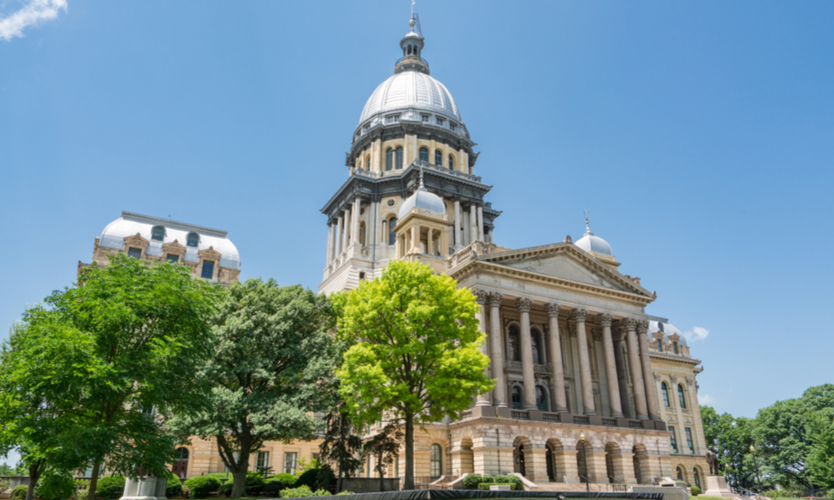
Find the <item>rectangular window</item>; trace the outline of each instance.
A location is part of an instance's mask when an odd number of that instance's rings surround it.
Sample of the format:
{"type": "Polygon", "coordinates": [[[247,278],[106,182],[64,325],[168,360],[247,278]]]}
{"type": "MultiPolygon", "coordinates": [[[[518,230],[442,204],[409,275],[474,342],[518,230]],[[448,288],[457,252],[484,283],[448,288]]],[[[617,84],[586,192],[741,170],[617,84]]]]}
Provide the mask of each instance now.
{"type": "Polygon", "coordinates": [[[422,116],[422,122],[426,123],[430,121],[431,115],[425,114],[424,114],[420,116],[422,116]]]}
{"type": "Polygon", "coordinates": [[[178,255],[168,254],[166,257],[166,261],[169,263],[178,263],[179,257],[178,255]]]}
{"type": "Polygon", "coordinates": [[[673,342],[673,350],[675,355],[678,355],[679,353],[678,343],[677,342],[673,342]]]}
{"type": "Polygon", "coordinates": [[[266,470],[269,466],[269,451],[260,451],[257,453],[256,470],[264,475],[266,474],[266,470]]]}
{"type": "Polygon", "coordinates": [[[685,432],[687,441],[687,445],[691,454],[695,453],[691,430],[690,428],[685,428],[685,432]]]}
{"type": "Polygon", "coordinates": [[[663,352],[662,341],[663,340],[657,340],[657,351],[659,352],[663,352]]]}
{"type": "Polygon", "coordinates": [[[444,123],[444,119],[440,117],[436,117],[436,122],[437,124],[442,126],[444,123]]]}
{"type": "Polygon", "coordinates": [[[295,474],[296,468],[297,452],[285,452],[284,464],[284,468],[283,472],[290,474],[295,474]]]}
{"type": "Polygon", "coordinates": [[[142,253],[141,249],[137,248],[130,247],[128,250],[128,256],[130,257],[139,259],[140,258],[142,253]]]}
{"type": "Polygon", "coordinates": [[[213,279],[214,261],[203,261],[202,268],[201,277],[207,279],[213,279]]]}
{"type": "Polygon", "coordinates": [[[318,453],[312,453],[312,459],[318,462],[320,461],[320,454],[318,453]]]}
{"type": "Polygon", "coordinates": [[[678,453],[678,449],[676,435],[675,427],[673,426],[669,426],[668,428],[671,434],[670,441],[673,451],[673,453],[678,453]]]}

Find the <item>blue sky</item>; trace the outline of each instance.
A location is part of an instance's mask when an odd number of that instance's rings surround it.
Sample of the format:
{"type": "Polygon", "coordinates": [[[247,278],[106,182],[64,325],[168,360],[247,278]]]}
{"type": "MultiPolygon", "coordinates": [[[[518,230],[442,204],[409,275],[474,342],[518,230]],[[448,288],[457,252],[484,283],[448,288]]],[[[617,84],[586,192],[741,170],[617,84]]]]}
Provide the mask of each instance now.
{"type": "MultiPolygon", "coordinates": [[[[749,416],[777,400],[798,396],[809,386],[832,382],[832,243],[834,128],[834,5],[830,2],[512,2],[419,0],[418,5],[433,75],[450,89],[481,155],[475,172],[495,187],[487,198],[504,214],[497,220],[496,243],[517,249],[583,235],[583,210],[590,210],[592,230],[611,244],[625,274],[640,276],[645,287],[659,295],[646,312],[666,317],[684,332],[709,331],[707,338],[692,342],[692,353],[704,361],[700,396],[719,410],[749,416]]],[[[324,267],[327,230],[319,210],[348,175],[343,159],[366,98],[391,73],[409,17],[409,0],[345,2],[93,2],[81,0],[0,1],[0,215],[5,236],[0,257],[0,325],[5,330],[26,307],[74,280],[78,261],[90,262],[94,239],[123,209],[227,230],[242,256],[242,278],[266,277],[316,288],[324,267]]]]}

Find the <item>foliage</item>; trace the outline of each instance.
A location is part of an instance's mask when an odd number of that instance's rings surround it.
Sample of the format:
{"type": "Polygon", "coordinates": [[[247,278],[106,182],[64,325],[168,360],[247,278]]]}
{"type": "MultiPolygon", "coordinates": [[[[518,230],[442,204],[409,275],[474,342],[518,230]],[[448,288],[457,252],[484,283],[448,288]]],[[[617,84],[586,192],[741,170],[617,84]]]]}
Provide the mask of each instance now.
{"type": "Polygon", "coordinates": [[[521,489],[523,486],[523,482],[518,476],[512,475],[498,475],[493,478],[493,482],[498,483],[508,483],[515,484],[517,489],[521,489]]]}
{"type": "Polygon", "coordinates": [[[354,433],[354,428],[349,416],[345,412],[345,401],[340,401],[336,407],[325,415],[325,432],[322,444],[320,446],[321,460],[336,464],[337,468],[337,491],[341,489],[341,482],[343,477],[350,477],[353,472],[363,465],[360,456],[360,451],[362,447],[362,438],[354,433]]]}
{"type": "MultiPolygon", "coordinates": [[[[267,482],[260,473],[250,471],[246,473],[245,488],[245,494],[252,496],[256,496],[262,492],[267,484],[267,482]]],[[[233,489],[234,481],[234,475],[229,480],[223,483],[218,490],[218,495],[229,495],[233,489]]]]}
{"type": "Polygon", "coordinates": [[[344,355],[344,362],[338,373],[340,384],[339,392],[353,421],[361,425],[385,419],[396,425],[403,425],[405,432],[405,489],[413,489],[413,467],[414,425],[441,420],[445,416],[455,417],[469,406],[476,395],[491,390],[494,384],[483,372],[490,359],[478,350],[486,337],[479,332],[475,315],[479,307],[468,289],[458,289],[455,280],[445,275],[435,275],[429,267],[417,262],[394,261],[387,266],[379,278],[361,283],[351,291],[334,295],[334,300],[343,312],[338,324],[338,336],[350,347],[344,355]]]}
{"type": "Polygon", "coordinates": [[[100,478],[98,484],[95,495],[96,500],[117,500],[123,496],[126,480],[125,476],[117,475],[108,475],[100,478]]]}
{"type": "Polygon", "coordinates": [[[296,488],[306,486],[312,489],[316,487],[318,483],[318,479],[319,469],[309,469],[301,474],[298,478],[295,484],[296,488]]]}
{"type": "Polygon", "coordinates": [[[519,488],[517,484],[513,482],[488,482],[486,483],[482,483],[477,486],[479,490],[490,490],[490,487],[494,485],[509,485],[511,490],[515,490],[519,488]]]}
{"type": "Polygon", "coordinates": [[[821,410],[809,415],[806,429],[809,440],[811,444],[807,458],[807,468],[814,484],[826,488],[834,488],[834,411],[830,416],[821,410]]]}
{"type": "Polygon", "coordinates": [[[298,473],[302,473],[309,469],[318,469],[321,465],[318,460],[314,458],[309,460],[302,456],[296,460],[297,465],[296,469],[298,473]]]}
{"type": "Polygon", "coordinates": [[[462,482],[465,489],[477,489],[479,484],[485,483],[489,483],[494,482],[494,478],[490,475],[467,474],[464,478],[462,482]]]}
{"type": "Polygon", "coordinates": [[[309,486],[304,485],[294,488],[290,488],[286,489],[281,492],[281,498],[294,498],[315,496],[309,486]]]}
{"type": "Polygon", "coordinates": [[[744,417],[736,418],[726,412],[720,415],[711,407],[707,406],[700,406],[704,429],[706,445],[714,447],[719,460],[719,468],[723,471],[729,485],[736,487],[751,489],[756,487],[756,481],[755,468],[748,448],[753,444],[752,433],[755,421],[744,417]]]}
{"type": "Polygon", "coordinates": [[[287,487],[295,485],[297,479],[294,475],[287,473],[280,473],[273,476],[269,479],[269,482],[279,482],[283,483],[287,487]]]}
{"type": "Polygon", "coordinates": [[[347,495],[351,495],[356,493],[348,491],[347,491],[343,491],[338,493],[334,496],[347,495]]]}
{"type": "Polygon", "coordinates": [[[701,494],[701,490],[699,487],[695,486],[691,486],[690,489],[692,496],[697,496],[701,494]]]}
{"type": "Polygon", "coordinates": [[[179,477],[178,477],[171,472],[167,470],[165,475],[167,479],[166,490],[166,497],[169,498],[178,497],[183,495],[183,490],[182,483],[179,477]]]}
{"type": "Polygon", "coordinates": [[[394,463],[398,458],[398,453],[403,437],[403,433],[400,427],[389,424],[378,431],[372,438],[365,442],[363,449],[363,456],[374,456],[374,470],[378,472],[380,483],[380,491],[384,491],[384,475],[390,465],[394,463]]]}
{"type": "Polygon", "coordinates": [[[231,496],[235,498],[242,496],[250,455],[266,442],[311,439],[320,426],[312,414],[332,407],[334,402],[332,376],[334,356],[331,338],[327,332],[334,324],[332,308],[326,296],[317,294],[300,286],[281,287],[273,280],[265,281],[250,279],[243,283],[233,283],[214,320],[215,352],[199,371],[198,376],[211,384],[207,405],[203,411],[177,416],[168,424],[183,435],[196,435],[204,439],[215,438],[224,463],[236,478],[231,496]]]}
{"type": "Polygon", "coordinates": [[[19,485],[12,489],[10,496],[10,500],[25,500],[27,493],[28,487],[25,485],[19,485]]]}
{"type": "Polygon", "coordinates": [[[67,499],[75,495],[76,491],[76,484],[75,479],[72,474],[64,470],[48,469],[39,479],[35,489],[35,495],[39,498],[46,500],[60,500],[67,499]]]}
{"type": "Polygon", "coordinates": [[[206,498],[210,495],[218,491],[221,485],[220,481],[217,478],[209,476],[196,476],[186,480],[184,484],[188,489],[188,494],[190,499],[201,499],[206,498]]]}

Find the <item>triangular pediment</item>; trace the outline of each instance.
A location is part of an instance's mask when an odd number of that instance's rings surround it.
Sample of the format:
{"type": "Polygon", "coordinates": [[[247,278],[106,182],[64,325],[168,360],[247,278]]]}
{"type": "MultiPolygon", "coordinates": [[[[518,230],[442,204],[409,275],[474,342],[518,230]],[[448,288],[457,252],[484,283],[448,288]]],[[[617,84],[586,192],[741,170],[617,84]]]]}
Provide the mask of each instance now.
{"type": "Polygon", "coordinates": [[[633,293],[648,296],[653,296],[632,280],[624,276],[604,263],[569,243],[563,243],[541,247],[536,247],[480,256],[479,260],[485,261],[516,269],[563,280],[571,281],[622,292],[633,293]]]}

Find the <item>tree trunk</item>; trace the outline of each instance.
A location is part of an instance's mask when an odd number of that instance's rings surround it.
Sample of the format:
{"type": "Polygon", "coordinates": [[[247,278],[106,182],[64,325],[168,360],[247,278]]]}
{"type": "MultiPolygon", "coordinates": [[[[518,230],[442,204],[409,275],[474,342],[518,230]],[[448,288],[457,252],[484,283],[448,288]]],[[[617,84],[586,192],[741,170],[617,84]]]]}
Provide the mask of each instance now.
{"type": "Polygon", "coordinates": [[[339,464],[338,469],[337,486],[336,491],[337,493],[341,492],[342,488],[343,470],[342,466],[340,465],[339,464]]]}
{"type": "Polygon", "coordinates": [[[95,500],[95,495],[97,486],[97,482],[100,474],[101,462],[95,462],[93,468],[89,488],[88,500],[95,500]]]}
{"type": "Polygon", "coordinates": [[[42,471],[42,467],[43,461],[39,460],[29,466],[29,484],[27,490],[26,500],[33,500],[34,496],[34,491],[42,471]]]}
{"type": "Polygon", "coordinates": [[[237,471],[232,468],[234,480],[231,493],[229,498],[239,498],[243,496],[245,492],[246,482],[246,476],[248,469],[249,451],[243,445],[241,448],[239,457],[237,461],[237,471]]]}
{"type": "Polygon", "coordinates": [[[405,473],[404,490],[414,490],[414,469],[413,464],[414,460],[413,453],[413,445],[414,437],[413,433],[414,429],[413,413],[409,412],[406,412],[405,417],[405,473]]]}
{"type": "Polygon", "coordinates": [[[379,452],[377,459],[377,466],[380,479],[380,491],[385,491],[384,486],[384,478],[383,465],[383,460],[384,452],[379,452]]]}

